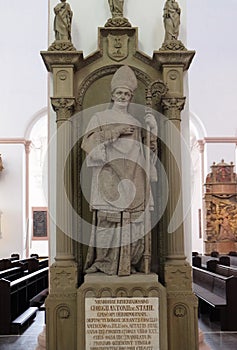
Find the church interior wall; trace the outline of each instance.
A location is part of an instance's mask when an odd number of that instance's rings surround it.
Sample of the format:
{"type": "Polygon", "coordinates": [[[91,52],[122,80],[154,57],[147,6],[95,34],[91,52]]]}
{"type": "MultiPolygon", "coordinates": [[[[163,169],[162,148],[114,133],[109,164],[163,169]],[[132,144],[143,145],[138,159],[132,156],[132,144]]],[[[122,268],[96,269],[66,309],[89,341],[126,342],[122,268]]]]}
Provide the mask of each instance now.
{"type": "Polygon", "coordinates": [[[0,251],[1,257],[8,257],[10,252],[14,252],[18,253],[22,256],[24,252],[24,242],[26,231],[26,224],[24,220],[25,214],[25,169],[25,147],[23,143],[9,144],[1,143],[0,139],[0,148],[3,155],[4,170],[0,174],[0,209],[2,214],[1,217],[1,228],[0,251]]]}
{"type": "MultiPolygon", "coordinates": [[[[190,50],[196,50],[196,54],[187,75],[185,85],[185,95],[189,96],[188,103],[183,115],[183,130],[185,135],[189,129],[188,118],[192,112],[201,120],[206,131],[205,137],[234,137],[236,133],[236,120],[237,106],[235,102],[235,88],[237,77],[235,66],[236,49],[233,43],[233,34],[235,30],[235,14],[237,10],[237,4],[235,0],[228,0],[228,6],[221,0],[204,0],[194,1],[179,0],[178,2],[182,10],[181,19],[180,38],[190,50]]],[[[1,61],[3,65],[1,80],[4,87],[1,94],[0,139],[24,138],[25,133],[34,115],[43,108],[47,108],[48,102],[47,90],[48,76],[41,58],[39,52],[47,49],[48,45],[54,40],[53,25],[53,8],[59,0],[26,0],[23,4],[17,1],[10,0],[5,3],[1,16],[0,27],[5,34],[1,38],[1,61]]],[[[0,256],[7,256],[14,250],[23,251],[23,237],[25,230],[24,209],[25,193],[24,189],[25,177],[25,150],[23,145],[12,145],[0,143],[0,152],[3,158],[5,170],[0,174],[0,209],[3,213],[2,218],[2,225],[3,237],[0,241],[0,256]],[[14,190],[14,202],[9,195],[14,190]],[[9,242],[3,240],[7,235],[9,242]]],[[[73,25],[72,32],[73,42],[77,50],[83,50],[85,57],[97,49],[97,28],[104,25],[109,15],[109,8],[106,0],[94,0],[86,1],[69,0],[73,13],[73,25]]],[[[148,55],[152,55],[152,50],[158,50],[162,43],[164,34],[162,15],[164,1],[150,0],[146,3],[142,0],[127,0],[125,4],[125,14],[133,25],[139,27],[139,48],[148,55]]],[[[223,158],[228,162],[233,160],[236,164],[235,145],[212,144],[205,147],[204,162],[205,174],[214,160],[218,162],[223,158]]],[[[188,254],[191,245],[190,224],[190,213],[187,217],[186,240],[186,249],[188,254]]],[[[192,237],[193,245],[192,250],[200,249],[199,231],[196,227],[192,237]]],[[[196,200],[200,201],[202,184],[199,177],[198,183],[199,189],[191,200],[191,206],[196,200]]],[[[55,118],[54,112],[50,109],[50,118],[55,118]]],[[[183,185],[189,190],[187,185],[186,178],[183,185]]],[[[199,176],[202,170],[198,168],[199,176]]],[[[53,202],[53,193],[50,200],[53,202]]]]}

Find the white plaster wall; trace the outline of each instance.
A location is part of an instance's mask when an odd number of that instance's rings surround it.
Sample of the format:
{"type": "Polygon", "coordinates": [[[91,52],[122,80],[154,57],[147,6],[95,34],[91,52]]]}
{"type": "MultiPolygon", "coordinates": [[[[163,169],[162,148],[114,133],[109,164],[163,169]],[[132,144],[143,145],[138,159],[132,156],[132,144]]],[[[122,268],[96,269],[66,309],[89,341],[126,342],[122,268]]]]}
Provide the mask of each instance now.
{"type": "Polygon", "coordinates": [[[17,0],[9,0],[4,2],[0,16],[0,24],[2,35],[0,40],[1,46],[1,81],[3,82],[1,92],[0,138],[17,137],[23,137],[26,129],[31,118],[36,112],[46,106],[47,102],[47,89],[46,80],[47,74],[39,53],[42,48],[47,47],[47,18],[48,4],[47,0],[25,0],[21,2],[17,0]]]}
{"type": "MultiPolygon", "coordinates": [[[[197,0],[187,2],[187,8],[188,14],[187,27],[188,37],[187,35],[188,46],[193,47],[196,51],[196,55],[192,65],[189,71],[190,95],[190,110],[200,118],[206,129],[208,136],[235,136],[237,130],[236,117],[237,113],[236,94],[237,71],[236,66],[237,47],[235,43],[237,3],[237,0],[230,0],[226,1],[220,0],[197,0]]],[[[218,151],[217,160],[221,157],[221,152],[218,151]]]]}
{"type": "Polygon", "coordinates": [[[0,58],[1,68],[1,101],[0,124],[0,152],[2,155],[5,169],[0,175],[0,209],[3,213],[2,218],[2,238],[0,241],[0,257],[4,256],[8,256],[14,251],[24,254],[25,216],[25,147],[14,143],[10,144],[5,144],[1,143],[1,139],[24,138],[28,128],[37,113],[47,106],[47,74],[39,52],[42,49],[47,48],[48,32],[48,0],[25,0],[21,2],[17,0],[8,0],[1,5],[0,20],[0,29],[2,34],[0,40],[1,54],[0,58]]]}
{"type": "Polygon", "coordinates": [[[24,240],[25,236],[25,223],[24,219],[25,215],[25,170],[25,146],[21,144],[16,144],[12,145],[0,143],[0,149],[3,156],[3,164],[5,169],[0,174],[0,210],[2,213],[2,228],[1,226],[2,235],[0,242],[0,257],[9,257],[12,252],[19,253],[22,258],[25,252],[24,240]]]}

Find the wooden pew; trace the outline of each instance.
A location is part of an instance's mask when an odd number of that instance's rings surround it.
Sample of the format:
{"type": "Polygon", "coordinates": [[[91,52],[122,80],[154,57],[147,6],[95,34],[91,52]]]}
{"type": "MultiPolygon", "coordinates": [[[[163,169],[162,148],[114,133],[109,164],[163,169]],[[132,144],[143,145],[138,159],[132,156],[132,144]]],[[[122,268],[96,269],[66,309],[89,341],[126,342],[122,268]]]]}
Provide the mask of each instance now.
{"type": "Polygon", "coordinates": [[[9,269],[1,271],[0,272],[0,279],[4,278],[5,279],[10,280],[8,281],[13,281],[15,279],[19,278],[23,276],[23,271],[22,267],[14,267],[9,269]]]}
{"type": "Polygon", "coordinates": [[[193,266],[193,290],[196,295],[199,299],[200,305],[200,310],[203,302],[207,306],[210,312],[210,318],[212,319],[213,315],[216,313],[212,311],[218,310],[220,313],[220,322],[222,331],[237,331],[237,300],[236,296],[237,288],[237,277],[232,276],[228,277],[219,275],[215,273],[202,269],[193,266]]]}
{"type": "Polygon", "coordinates": [[[205,269],[207,269],[207,264],[208,266],[209,261],[213,261],[215,260],[221,264],[222,265],[230,266],[231,262],[230,264],[231,259],[229,256],[225,255],[219,255],[218,257],[214,257],[210,255],[199,255],[197,256],[193,256],[192,259],[192,265],[197,267],[201,267],[205,269]]]}
{"type": "Polygon", "coordinates": [[[224,276],[228,277],[231,276],[237,277],[237,267],[235,267],[227,266],[219,264],[220,263],[215,260],[209,260],[207,264],[207,270],[215,273],[224,276]]]}
{"type": "Polygon", "coordinates": [[[15,280],[11,282],[5,279],[0,279],[0,334],[9,334],[17,330],[18,334],[21,326],[25,323],[31,318],[35,316],[37,308],[30,308],[30,300],[42,291],[48,287],[48,267],[46,267],[37,271],[15,280]]]}

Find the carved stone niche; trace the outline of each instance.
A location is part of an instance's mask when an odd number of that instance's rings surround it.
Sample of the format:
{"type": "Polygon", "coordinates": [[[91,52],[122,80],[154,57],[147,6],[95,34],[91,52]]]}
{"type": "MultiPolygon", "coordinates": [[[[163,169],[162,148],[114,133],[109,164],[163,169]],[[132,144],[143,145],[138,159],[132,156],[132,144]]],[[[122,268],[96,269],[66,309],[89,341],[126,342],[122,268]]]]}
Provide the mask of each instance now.
{"type": "MultiPolygon", "coordinates": [[[[137,40],[138,32],[137,28],[129,27],[120,28],[104,27],[99,29],[99,45],[98,50],[81,62],[78,67],[74,75],[74,83],[75,109],[78,113],[79,118],[75,118],[75,126],[73,129],[78,131],[76,137],[80,139],[75,145],[76,153],[74,168],[77,169],[76,173],[79,174],[81,165],[83,163],[84,155],[81,150],[80,145],[81,138],[77,135],[83,135],[90,117],[92,113],[102,110],[109,106],[111,99],[111,81],[112,77],[118,68],[123,65],[128,65],[135,73],[138,83],[130,108],[130,113],[134,114],[132,109],[135,104],[142,105],[144,110],[146,103],[147,88],[154,82],[151,99],[149,106],[158,111],[161,111],[161,98],[167,91],[166,85],[163,81],[162,71],[157,63],[158,59],[150,58],[138,50],[137,46],[138,38],[137,40]]],[[[81,190],[77,175],[76,175],[73,192],[75,194],[74,203],[77,211],[84,220],[90,222],[92,220],[88,202],[84,197],[80,197],[81,190]]],[[[79,267],[79,271],[83,269],[84,262],[84,258],[86,254],[87,245],[80,245],[74,249],[81,252],[78,259],[79,267]]],[[[82,221],[78,226],[77,231],[82,236],[80,241],[85,242],[84,237],[90,236],[90,232],[82,221]]],[[[84,179],[84,183],[89,183],[83,187],[90,189],[90,169],[87,169],[86,179],[84,179]]],[[[154,256],[160,256],[157,246],[153,251],[154,256]]],[[[144,120],[144,114],[139,117],[144,120]]],[[[75,241],[74,245],[79,245],[75,241]]]]}
{"type": "Polygon", "coordinates": [[[237,181],[233,163],[227,164],[223,160],[217,164],[213,163],[211,167],[212,172],[207,175],[205,186],[206,187],[205,194],[205,232],[206,236],[205,245],[205,253],[209,254],[213,251],[217,251],[221,254],[225,254],[231,251],[236,251],[237,247],[237,181]]]}

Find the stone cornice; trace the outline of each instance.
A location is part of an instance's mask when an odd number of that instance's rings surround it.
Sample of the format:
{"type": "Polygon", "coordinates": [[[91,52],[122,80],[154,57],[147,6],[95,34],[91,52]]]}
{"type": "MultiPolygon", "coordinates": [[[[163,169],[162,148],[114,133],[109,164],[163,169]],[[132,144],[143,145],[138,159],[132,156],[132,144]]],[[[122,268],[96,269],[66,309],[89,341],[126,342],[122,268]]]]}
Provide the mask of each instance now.
{"type": "Polygon", "coordinates": [[[41,51],[40,53],[42,57],[46,67],[49,72],[53,72],[53,68],[56,66],[65,66],[72,65],[76,71],[79,66],[80,66],[81,62],[83,62],[83,53],[80,51],[41,51]]]}
{"type": "Polygon", "coordinates": [[[183,71],[188,70],[189,67],[195,54],[195,51],[170,51],[166,50],[168,51],[154,51],[153,55],[153,59],[155,60],[159,67],[162,67],[166,65],[179,65],[183,66],[183,71]]]}

